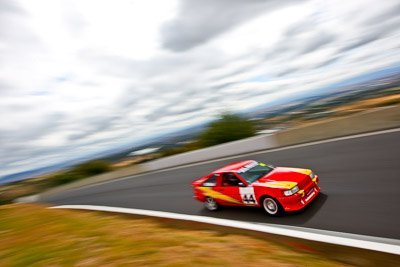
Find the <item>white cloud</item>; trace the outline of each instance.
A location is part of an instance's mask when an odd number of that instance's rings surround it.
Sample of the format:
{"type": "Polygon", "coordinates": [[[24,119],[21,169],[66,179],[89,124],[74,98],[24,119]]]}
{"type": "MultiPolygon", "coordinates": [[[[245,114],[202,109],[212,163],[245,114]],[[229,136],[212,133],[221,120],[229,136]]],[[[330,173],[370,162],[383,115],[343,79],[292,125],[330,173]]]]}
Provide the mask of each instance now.
{"type": "Polygon", "coordinates": [[[277,101],[287,96],[326,86],[351,77],[399,63],[400,21],[398,1],[383,1],[363,0],[339,2],[322,0],[296,1],[237,1],[216,0],[201,2],[185,0],[157,1],[101,1],[95,0],[73,1],[62,0],[14,1],[1,1],[0,18],[0,111],[2,115],[0,119],[0,175],[31,169],[92,153],[108,148],[206,121],[223,109],[238,111],[277,101]]]}

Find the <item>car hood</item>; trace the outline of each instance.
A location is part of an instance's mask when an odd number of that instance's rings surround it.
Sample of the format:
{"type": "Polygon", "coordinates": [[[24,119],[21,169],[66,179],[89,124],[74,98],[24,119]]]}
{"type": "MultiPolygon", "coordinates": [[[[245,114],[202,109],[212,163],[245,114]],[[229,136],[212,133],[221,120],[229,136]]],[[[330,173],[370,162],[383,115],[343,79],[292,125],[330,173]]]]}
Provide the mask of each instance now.
{"type": "Polygon", "coordinates": [[[257,181],[252,184],[255,185],[264,185],[276,187],[289,188],[289,189],[295,186],[311,173],[312,171],[308,169],[293,168],[287,167],[276,167],[275,169],[257,181]]]}

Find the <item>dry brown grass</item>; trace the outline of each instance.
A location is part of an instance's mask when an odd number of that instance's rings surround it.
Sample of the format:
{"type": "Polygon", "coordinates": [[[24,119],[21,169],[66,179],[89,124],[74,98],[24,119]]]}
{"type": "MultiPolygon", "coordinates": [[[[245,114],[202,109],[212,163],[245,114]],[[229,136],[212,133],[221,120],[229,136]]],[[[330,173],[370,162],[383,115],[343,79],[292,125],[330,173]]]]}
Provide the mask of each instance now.
{"type": "Polygon", "coordinates": [[[392,102],[393,101],[400,101],[400,94],[396,94],[394,95],[384,96],[375,98],[362,100],[353,102],[347,105],[343,105],[339,107],[332,109],[332,111],[336,111],[340,112],[350,110],[365,109],[377,107],[383,104],[392,102]]]}
{"type": "Polygon", "coordinates": [[[0,266],[147,266],[151,265],[164,266],[205,266],[209,265],[232,266],[341,266],[344,265],[311,253],[301,253],[290,248],[273,243],[243,235],[233,234],[223,234],[213,231],[174,228],[153,219],[136,219],[119,215],[94,212],[46,209],[42,206],[27,204],[14,204],[0,207],[0,266]]]}

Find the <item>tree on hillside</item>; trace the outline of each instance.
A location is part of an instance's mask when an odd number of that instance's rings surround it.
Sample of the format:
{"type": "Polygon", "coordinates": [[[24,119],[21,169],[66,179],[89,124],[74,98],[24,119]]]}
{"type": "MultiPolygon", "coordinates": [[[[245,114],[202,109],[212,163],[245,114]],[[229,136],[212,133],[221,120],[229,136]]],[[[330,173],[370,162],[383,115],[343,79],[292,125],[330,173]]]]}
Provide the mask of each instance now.
{"type": "Polygon", "coordinates": [[[73,168],[64,173],[58,174],[54,176],[51,180],[53,185],[59,185],[72,182],[78,180],[86,178],[92,176],[104,173],[112,170],[112,168],[106,161],[98,160],[84,163],[73,168]]]}
{"type": "Polygon", "coordinates": [[[206,131],[199,135],[199,140],[200,144],[204,147],[211,146],[232,141],[254,136],[256,132],[252,122],[245,118],[240,116],[228,113],[224,113],[219,116],[219,119],[211,123],[208,127],[206,131]]]}
{"type": "Polygon", "coordinates": [[[97,175],[102,173],[107,172],[112,170],[112,168],[106,161],[100,160],[95,160],[97,161],[93,161],[87,162],[75,167],[74,171],[84,176],[90,176],[97,175]]]}

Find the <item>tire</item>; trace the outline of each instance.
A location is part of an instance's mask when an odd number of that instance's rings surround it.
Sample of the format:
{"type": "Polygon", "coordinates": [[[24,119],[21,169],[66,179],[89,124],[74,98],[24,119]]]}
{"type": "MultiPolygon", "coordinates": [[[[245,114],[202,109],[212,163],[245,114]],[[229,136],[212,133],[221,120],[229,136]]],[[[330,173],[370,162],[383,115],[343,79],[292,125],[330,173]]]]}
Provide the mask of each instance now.
{"type": "Polygon", "coordinates": [[[275,199],[269,196],[267,196],[262,198],[262,202],[261,202],[264,209],[270,216],[276,216],[280,215],[283,211],[283,208],[279,202],[275,199]]]}
{"type": "Polygon", "coordinates": [[[215,211],[218,210],[219,206],[217,202],[216,202],[214,198],[210,197],[207,197],[205,202],[204,204],[207,209],[211,211],[215,211]]]}

